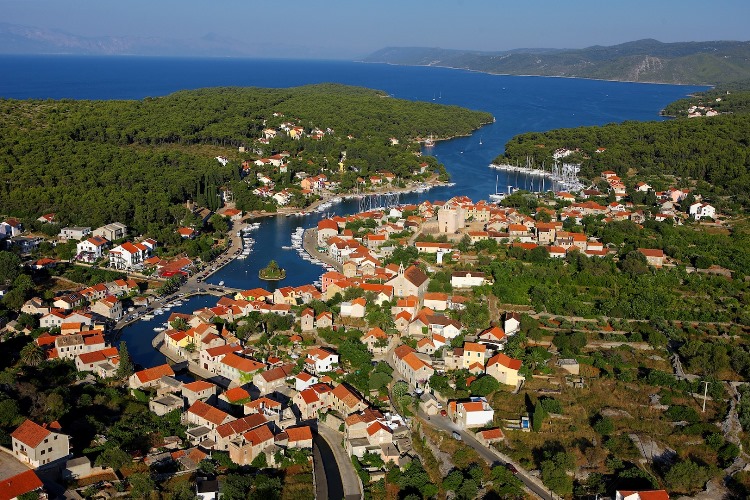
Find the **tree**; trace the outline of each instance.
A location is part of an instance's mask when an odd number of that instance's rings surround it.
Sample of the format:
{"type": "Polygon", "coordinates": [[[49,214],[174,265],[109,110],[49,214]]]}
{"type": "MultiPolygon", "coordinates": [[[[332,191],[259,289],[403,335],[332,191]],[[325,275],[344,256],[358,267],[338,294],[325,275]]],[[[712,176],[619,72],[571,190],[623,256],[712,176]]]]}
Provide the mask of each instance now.
{"type": "Polygon", "coordinates": [[[463,481],[460,487],[456,492],[456,498],[463,500],[472,500],[476,498],[479,490],[479,485],[474,479],[468,478],[463,481]]]}
{"type": "Polygon", "coordinates": [[[0,285],[10,285],[21,272],[21,261],[18,255],[7,251],[0,251],[0,285]]]}
{"type": "Polygon", "coordinates": [[[131,360],[129,354],[127,346],[125,341],[121,341],[119,348],[120,359],[116,373],[117,378],[124,379],[130,377],[134,372],[134,368],[131,360]]]}
{"type": "Polygon", "coordinates": [[[20,360],[24,365],[31,366],[38,366],[45,360],[45,356],[43,350],[34,342],[30,342],[21,349],[20,354],[20,360]]]}
{"type": "Polygon", "coordinates": [[[218,214],[214,214],[209,220],[209,222],[215,231],[223,234],[227,232],[229,228],[228,222],[226,218],[218,214]]]}
{"type": "Polygon", "coordinates": [[[131,489],[130,493],[132,498],[140,498],[145,499],[150,498],[156,487],[156,485],[149,475],[142,473],[134,473],[127,478],[131,489]]]}
{"type": "Polygon", "coordinates": [[[465,234],[456,246],[456,248],[460,251],[464,253],[468,251],[472,243],[471,238],[468,234],[465,234]]]}
{"type": "Polygon", "coordinates": [[[538,401],[534,408],[534,411],[532,417],[532,427],[535,432],[540,432],[544,419],[548,416],[542,405],[538,401]]]}
{"type": "Polygon", "coordinates": [[[463,473],[459,470],[455,469],[444,478],[442,485],[444,490],[451,491],[457,491],[464,479],[463,473]]]}
{"type": "Polygon", "coordinates": [[[251,466],[260,469],[268,467],[267,458],[265,454],[266,453],[261,453],[251,462],[251,466]]]}
{"type": "Polygon", "coordinates": [[[599,434],[603,436],[607,436],[611,435],[614,431],[614,424],[610,418],[599,415],[593,425],[593,429],[599,434]]]}
{"type": "Polygon", "coordinates": [[[132,462],[131,456],[119,447],[111,447],[104,450],[97,458],[95,462],[95,466],[100,466],[109,467],[116,471],[118,471],[124,466],[132,462]]]}
{"type": "Polygon", "coordinates": [[[175,330],[184,331],[189,329],[189,325],[185,319],[181,317],[177,316],[170,324],[175,330]]]}
{"type": "Polygon", "coordinates": [[[498,465],[493,467],[491,471],[492,483],[492,488],[500,497],[508,499],[519,499],[526,498],[523,489],[523,485],[519,479],[503,465],[498,465]]]}
{"type": "Polygon", "coordinates": [[[399,399],[404,396],[408,393],[409,388],[407,383],[403,381],[398,381],[393,385],[392,392],[395,399],[399,399]]]}
{"type": "Polygon", "coordinates": [[[485,375],[480,377],[475,380],[470,384],[469,389],[472,395],[481,396],[486,396],[493,392],[497,391],[500,386],[498,381],[493,377],[489,375],[485,375]]]}
{"type": "Polygon", "coordinates": [[[700,466],[691,460],[686,460],[677,463],[671,467],[664,477],[666,482],[670,489],[678,492],[690,494],[703,487],[710,476],[708,469],[700,466]]]}
{"type": "Polygon", "coordinates": [[[0,401],[0,426],[5,427],[9,427],[15,425],[20,420],[21,416],[18,404],[13,399],[4,399],[0,401]]]}

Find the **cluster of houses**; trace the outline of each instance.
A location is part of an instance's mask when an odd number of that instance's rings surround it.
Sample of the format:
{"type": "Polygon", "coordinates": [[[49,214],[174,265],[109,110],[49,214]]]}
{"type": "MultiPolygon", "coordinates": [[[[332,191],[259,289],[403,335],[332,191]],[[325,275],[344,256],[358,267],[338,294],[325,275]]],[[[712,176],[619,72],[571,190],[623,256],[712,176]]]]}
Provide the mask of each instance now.
{"type": "MultiPolygon", "coordinates": [[[[21,312],[40,317],[41,328],[60,327],[70,313],[75,310],[79,314],[89,316],[94,315],[98,320],[118,322],[124,315],[122,297],[136,295],[141,291],[137,282],[131,279],[118,279],[111,282],[101,283],[74,291],[68,291],[57,296],[48,303],[40,298],[35,297],[26,301],[22,307],[21,312]]],[[[133,299],[139,305],[147,303],[148,299],[144,298],[133,299]]]]}
{"type": "MultiPolygon", "coordinates": [[[[258,146],[253,151],[262,157],[252,160],[242,161],[242,173],[244,177],[252,175],[261,185],[252,191],[255,195],[275,201],[278,206],[288,205],[294,193],[288,188],[279,189],[271,177],[275,174],[284,174],[289,172],[290,151],[282,151],[270,156],[262,156],[263,149],[261,145],[268,145],[276,137],[287,137],[298,141],[305,137],[318,141],[336,133],[333,129],[314,127],[307,129],[290,121],[285,121],[275,128],[265,128],[262,132],[262,137],[255,141],[258,146]]],[[[320,172],[314,175],[303,172],[295,172],[293,182],[303,196],[337,191],[341,184],[325,175],[329,167],[321,167],[320,172]]],[[[358,177],[356,181],[359,189],[374,188],[393,185],[397,179],[395,174],[387,171],[380,171],[375,174],[358,177]]],[[[344,172],[347,152],[343,151],[335,165],[330,167],[329,173],[344,172]]],[[[423,174],[429,170],[428,163],[422,163],[414,174],[423,174]]],[[[389,138],[389,145],[394,146],[399,145],[399,139],[389,138]]],[[[248,147],[242,146],[238,149],[242,153],[248,152],[248,147]]],[[[348,135],[347,139],[352,140],[354,136],[348,135]]],[[[313,165],[312,160],[308,160],[308,165],[313,165]]]]}
{"type": "MultiPolygon", "coordinates": [[[[113,269],[130,272],[150,270],[162,277],[169,277],[177,274],[187,276],[195,270],[193,261],[185,256],[163,259],[153,255],[158,242],[151,238],[145,238],[139,241],[125,241],[113,247],[112,242],[127,238],[127,225],[115,222],[98,228],[71,226],[62,228],[58,236],[60,242],[76,241],[75,261],[91,264],[106,260],[109,267],[113,269]]],[[[10,218],[0,224],[0,240],[6,240],[6,247],[17,246],[23,256],[35,251],[44,239],[40,237],[22,235],[25,231],[21,222],[16,219],[10,218]]],[[[35,268],[53,267],[58,262],[53,259],[41,259],[33,263],[35,268]]],[[[184,238],[193,238],[197,233],[193,228],[179,228],[178,232],[184,238]]],[[[47,214],[37,219],[46,223],[54,223],[54,214],[47,214]]],[[[227,208],[224,215],[232,217],[241,211],[227,208]]]]}

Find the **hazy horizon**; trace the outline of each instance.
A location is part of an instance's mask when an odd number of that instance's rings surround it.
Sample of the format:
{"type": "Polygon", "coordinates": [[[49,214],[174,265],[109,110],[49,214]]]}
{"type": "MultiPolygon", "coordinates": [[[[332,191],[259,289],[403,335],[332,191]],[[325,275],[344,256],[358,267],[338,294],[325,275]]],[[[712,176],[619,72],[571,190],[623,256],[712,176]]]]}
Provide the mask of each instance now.
{"type": "MultiPolygon", "coordinates": [[[[389,0],[361,4],[334,0],[320,4],[295,0],[285,3],[251,4],[236,0],[208,4],[195,0],[147,2],[143,0],[115,3],[87,0],[0,0],[1,23],[41,29],[26,30],[20,35],[33,41],[24,48],[24,53],[44,53],[45,43],[73,49],[78,41],[65,36],[81,37],[94,50],[105,36],[113,54],[135,50],[185,56],[198,55],[291,58],[357,59],[385,47],[403,46],[488,51],[499,51],[523,48],[577,49],[597,45],[614,45],[646,38],[669,42],[749,39],[745,20],[750,18],[750,3],[737,0],[721,0],[712,4],[710,13],[706,11],[706,4],[695,0],[648,2],[644,0],[605,2],[590,0],[563,2],[548,0],[509,3],[485,0],[469,1],[397,2],[389,0]]],[[[18,39],[4,33],[5,54],[11,51],[18,39]]]]}

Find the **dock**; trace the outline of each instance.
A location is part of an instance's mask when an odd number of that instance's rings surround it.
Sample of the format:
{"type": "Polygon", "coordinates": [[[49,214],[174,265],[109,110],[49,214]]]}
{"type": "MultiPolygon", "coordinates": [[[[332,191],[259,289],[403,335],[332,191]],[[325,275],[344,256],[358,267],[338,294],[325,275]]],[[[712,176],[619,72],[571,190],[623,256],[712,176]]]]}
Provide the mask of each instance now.
{"type": "Polygon", "coordinates": [[[322,253],[317,250],[317,229],[306,229],[303,238],[303,248],[310,256],[336,269],[337,272],[343,273],[343,265],[331,258],[326,254],[322,253]]]}

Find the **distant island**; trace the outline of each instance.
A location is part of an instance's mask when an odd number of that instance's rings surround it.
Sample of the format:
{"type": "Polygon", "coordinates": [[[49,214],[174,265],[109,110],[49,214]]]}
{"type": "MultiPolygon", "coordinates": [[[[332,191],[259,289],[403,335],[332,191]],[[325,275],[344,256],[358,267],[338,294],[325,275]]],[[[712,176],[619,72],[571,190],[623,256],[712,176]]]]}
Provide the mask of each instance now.
{"type": "Polygon", "coordinates": [[[267,266],[259,271],[259,278],[263,280],[270,281],[280,281],[286,277],[286,272],[284,269],[280,268],[278,264],[275,260],[271,260],[267,266]]]}
{"type": "Polygon", "coordinates": [[[364,58],[363,62],[375,62],[404,65],[437,66],[464,69],[496,74],[571,77],[608,80],[675,84],[712,85],[750,79],[750,41],[720,41],[664,43],[651,39],[645,39],[612,46],[594,46],[581,49],[518,49],[496,52],[474,51],[419,47],[390,47],[382,49],[364,58]]]}

